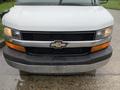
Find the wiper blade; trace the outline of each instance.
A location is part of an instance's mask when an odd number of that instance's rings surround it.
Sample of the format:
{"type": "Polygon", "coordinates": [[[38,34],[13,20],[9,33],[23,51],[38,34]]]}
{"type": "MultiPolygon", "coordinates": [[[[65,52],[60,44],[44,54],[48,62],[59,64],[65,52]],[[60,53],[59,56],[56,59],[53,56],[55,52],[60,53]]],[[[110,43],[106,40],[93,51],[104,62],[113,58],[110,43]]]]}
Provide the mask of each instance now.
{"type": "Polygon", "coordinates": [[[60,5],[69,5],[80,6],[85,6],[83,4],[71,3],[63,3],[60,5]]]}
{"type": "Polygon", "coordinates": [[[63,1],[64,0],[60,0],[59,3],[59,5],[61,5],[63,1]]]}

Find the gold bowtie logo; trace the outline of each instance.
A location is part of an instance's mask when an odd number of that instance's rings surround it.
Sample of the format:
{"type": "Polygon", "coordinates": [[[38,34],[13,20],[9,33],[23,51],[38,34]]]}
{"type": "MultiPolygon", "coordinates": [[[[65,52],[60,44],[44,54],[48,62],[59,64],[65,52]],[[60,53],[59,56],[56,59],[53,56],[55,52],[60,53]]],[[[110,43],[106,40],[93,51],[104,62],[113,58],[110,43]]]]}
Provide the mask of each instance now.
{"type": "Polygon", "coordinates": [[[54,41],[53,44],[52,42],[50,46],[53,48],[57,49],[61,49],[66,47],[67,45],[67,43],[64,43],[64,42],[60,40],[61,41],[54,41]]]}

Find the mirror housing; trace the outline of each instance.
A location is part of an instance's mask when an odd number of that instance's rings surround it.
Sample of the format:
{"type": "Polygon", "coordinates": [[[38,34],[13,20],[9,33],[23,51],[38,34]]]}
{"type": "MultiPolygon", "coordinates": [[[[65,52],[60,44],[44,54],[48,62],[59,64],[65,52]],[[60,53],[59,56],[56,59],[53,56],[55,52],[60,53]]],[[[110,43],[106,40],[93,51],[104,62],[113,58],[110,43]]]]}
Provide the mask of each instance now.
{"type": "Polygon", "coordinates": [[[3,16],[3,12],[0,12],[0,18],[1,20],[3,16]]]}
{"type": "Polygon", "coordinates": [[[100,4],[104,4],[108,3],[109,0],[99,0],[100,4]]]}
{"type": "Polygon", "coordinates": [[[0,12],[0,19],[2,19],[5,14],[9,12],[9,10],[4,10],[6,11],[0,12]]]}

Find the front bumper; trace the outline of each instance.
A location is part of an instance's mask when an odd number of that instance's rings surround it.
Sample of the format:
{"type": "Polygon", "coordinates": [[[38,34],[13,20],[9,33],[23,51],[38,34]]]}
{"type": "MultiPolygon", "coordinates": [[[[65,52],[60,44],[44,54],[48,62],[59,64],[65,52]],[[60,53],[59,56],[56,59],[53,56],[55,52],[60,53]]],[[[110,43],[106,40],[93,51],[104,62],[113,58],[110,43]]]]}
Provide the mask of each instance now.
{"type": "Polygon", "coordinates": [[[34,73],[49,74],[65,74],[74,73],[85,72],[93,70],[98,68],[106,64],[107,64],[108,61],[112,54],[112,50],[111,46],[106,49],[96,53],[90,54],[85,56],[75,55],[46,55],[34,56],[26,55],[28,54],[18,52],[7,47],[4,48],[3,53],[6,60],[8,64],[23,71],[34,73]]]}

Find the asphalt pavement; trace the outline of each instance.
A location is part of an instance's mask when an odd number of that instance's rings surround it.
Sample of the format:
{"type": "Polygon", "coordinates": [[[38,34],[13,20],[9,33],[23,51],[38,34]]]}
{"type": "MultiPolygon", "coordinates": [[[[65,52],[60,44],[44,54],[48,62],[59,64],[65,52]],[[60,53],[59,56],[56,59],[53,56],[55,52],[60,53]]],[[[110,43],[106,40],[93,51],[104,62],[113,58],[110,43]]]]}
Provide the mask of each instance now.
{"type": "Polygon", "coordinates": [[[120,88],[120,11],[116,10],[108,10],[111,12],[115,19],[115,23],[113,35],[112,43],[111,43],[113,47],[114,53],[113,51],[113,55],[110,60],[110,61],[107,65],[103,67],[98,69],[95,76],[89,75],[90,74],[85,74],[70,76],[49,76],[31,75],[21,75],[18,70],[13,68],[8,65],[7,64],[4,59],[2,53],[2,49],[0,49],[0,90],[119,90],[120,88]]]}

